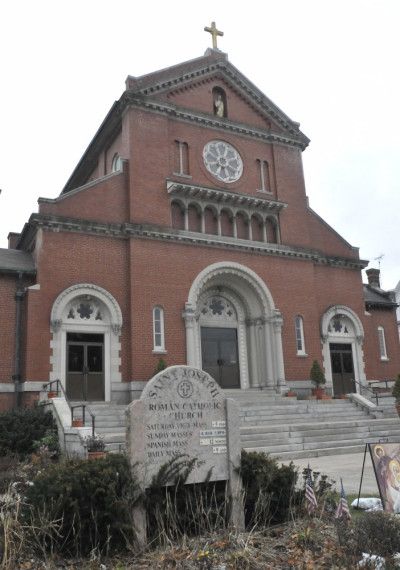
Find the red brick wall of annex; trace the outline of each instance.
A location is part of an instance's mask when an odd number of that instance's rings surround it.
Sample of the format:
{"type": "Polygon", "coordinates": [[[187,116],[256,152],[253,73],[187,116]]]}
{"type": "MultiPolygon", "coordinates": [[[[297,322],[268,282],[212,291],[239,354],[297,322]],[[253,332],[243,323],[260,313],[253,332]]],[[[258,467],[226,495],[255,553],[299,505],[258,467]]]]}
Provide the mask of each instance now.
{"type": "Polygon", "coordinates": [[[14,372],[15,338],[16,312],[15,294],[16,292],[16,281],[15,277],[7,275],[0,275],[0,296],[2,309],[0,316],[0,383],[13,383],[12,376],[14,372]]]}
{"type": "Polygon", "coordinates": [[[322,315],[331,304],[341,303],[353,309],[361,318],[364,310],[361,298],[362,293],[360,273],[355,270],[326,267],[315,267],[311,262],[230,251],[222,251],[215,248],[197,247],[147,240],[131,240],[132,294],[132,343],[133,379],[144,380],[151,376],[159,357],[152,354],[152,310],[155,305],[161,305],[165,311],[165,326],[167,354],[164,358],[169,365],[184,363],[186,359],[185,329],[182,313],[193,280],[207,266],[216,262],[233,261],[253,270],[262,278],[273,296],[276,308],[282,312],[284,323],[282,334],[286,375],[287,379],[308,379],[313,358],[322,362],[322,354],[319,323],[322,315]],[[307,358],[296,356],[294,317],[298,314],[303,316],[307,358]],[[340,287],[326,286],[331,283],[336,284],[340,283],[340,287]]]}
{"type": "Polygon", "coordinates": [[[100,180],[92,185],[78,192],[70,194],[64,194],[62,198],[55,203],[39,202],[39,212],[43,214],[51,214],[73,218],[98,221],[108,223],[122,223],[128,221],[128,214],[129,208],[128,204],[129,196],[127,172],[121,171],[104,180],[100,180]]]}
{"type": "Polygon", "coordinates": [[[364,356],[366,364],[366,375],[368,380],[381,379],[395,379],[400,372],[400,346],[395,311],[372,309],[368,309],[369,316],[365,316],[364,321],[365,333],[364,352],[364,356]],[[381,360],[377,328],[380,326],[384,327],[387,354],[388,360],[381,360]]]}
{"type": "Polygon", "coordinates": [[[129,334],[130,326],[128,248],[128,242],[121,239],[63,232],[43,232],[43,243],[38,262],[37,281],[40,285],[40,290],[29,290],[28,297],[26,363],[26,380],[44,381],[48,379],[50,368],[50,315],[53,304],[58,295],[69,286],[80,283],[93,283],[105,289],[115,297],[123,313],[123,327],[120,339],[124,356],[121,372],[124,380],[130,379],[130,361],[127,357],[130,353],[130,341],[129,334]]]}

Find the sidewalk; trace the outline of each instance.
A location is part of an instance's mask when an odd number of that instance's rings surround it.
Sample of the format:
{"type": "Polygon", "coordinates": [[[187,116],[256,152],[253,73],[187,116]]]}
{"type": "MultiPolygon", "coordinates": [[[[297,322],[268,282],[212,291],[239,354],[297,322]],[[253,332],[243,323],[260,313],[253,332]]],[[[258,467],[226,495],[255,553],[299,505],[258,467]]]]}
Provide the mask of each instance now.
{"type": "MultiPolygon", "coordinates": [[[[300,475],[303,468],[309,466],[314,471],[318,471],[336,481],[336,489],[339,489],[341,476],[346,494],[358,494],[363,463],[364,453],[358,453],[356,454],[348,454],[296,459],[291,462],[299,468],[300,475]]],[[[369,496],[380,497],[369,452],[367,450],[361,493],[362,497],[369,496]]],[[[280,463],[289,464],[291,461],[283,461],[280,463]]]]}

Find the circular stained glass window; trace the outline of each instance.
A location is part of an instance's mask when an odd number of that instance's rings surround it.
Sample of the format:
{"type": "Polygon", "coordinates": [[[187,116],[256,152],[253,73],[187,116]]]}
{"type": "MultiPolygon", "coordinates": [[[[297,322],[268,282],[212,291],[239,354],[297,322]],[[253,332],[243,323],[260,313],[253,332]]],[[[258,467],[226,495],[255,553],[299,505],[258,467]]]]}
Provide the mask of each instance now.
{"type": "Polygon", "coordinates": [[[243,162],[239,153],[232,145],[223,141],[215,140],[206,144],[203,150],[203,157],[204,163],[208,171],[216,178],[226,183],[236,182],[241,176],[243,171],[243,162]]]}

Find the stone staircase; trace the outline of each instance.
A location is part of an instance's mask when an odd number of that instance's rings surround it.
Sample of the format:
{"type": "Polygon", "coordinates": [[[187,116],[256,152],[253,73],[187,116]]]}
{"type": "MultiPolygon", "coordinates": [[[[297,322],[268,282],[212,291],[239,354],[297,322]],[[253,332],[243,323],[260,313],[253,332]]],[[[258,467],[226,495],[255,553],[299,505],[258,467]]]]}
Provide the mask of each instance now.
{"type": "MultiPolygon", "coordinates": [[[[242,447],[248,451],[263,451],[283,460],[360,452],[364,450],[365,443],[387,438],[400,441],[400,421],[397,415],[392,397],[380,397],[379,403],[380,413],[379,417],[375,418],[349,400],[301,400],[273,395],[260,391],[247,391],[227,390],[226,394],[240,403],[241,435],[242,447]]],[[[125,405],[99,403],[89,404],[89,408],[96,416],[96,432],[104,436],[107,451],[118,452],[125,450],[125,405]]],[[[90,416],[85,423],[89,426],[90,416]]]]}
{"type": "MultiPolygon", "coordinates": [[[[87,402],[87,406],[95,416],[95,432],[103,437],[106,445],[106,450],[110,452],[122,452],[125,448],[126,441],[125,426],[125,414],[126,406],[110,403],[93,403],[87,402]]],[[[87,413],[85,425],[90,427],[91,423],[91,418],[87,413]]]]}
{"type": "Polygon", "coordinates": [[[395,410],[393,397],[380,398],[379,405],[381,411],[379,417],[375,418],[349,400],[298,400],[294,398],[282,398],[258,392],[236,393],[230,390],[229,395],[240,403],[241,426],[241,437],[242,447],[248,451],[262,451],[281,459],[293,459],[326,455],[351,453],[363,451],[366,442],[376,441],[382,438],[396,439],[400,440],[400,421],[395,410]]]}

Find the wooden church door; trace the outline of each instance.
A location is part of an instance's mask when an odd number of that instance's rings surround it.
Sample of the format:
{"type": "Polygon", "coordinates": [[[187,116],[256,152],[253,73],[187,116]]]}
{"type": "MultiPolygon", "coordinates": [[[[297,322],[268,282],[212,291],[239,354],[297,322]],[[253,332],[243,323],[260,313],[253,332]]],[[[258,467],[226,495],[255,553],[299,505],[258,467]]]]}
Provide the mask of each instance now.
{"type": "Polygon", "coordinates": [[[353,363],[352,348],[351,344],[331,343],[330,346],[330,351],[332,371],[333,390],[336,397],[344,394],[355,392],[354,369],[353,363]]]}
{"type": "Polygon", "coordinates": [[[76,333],[67,333],[67,358],[66,389],[67,397],[71,400],[96,401],[104,401],[105,397],[104,376],[104,334],[76,333]]]}
{"type": "Polygon", "coordinates": [[[202,365],[202,369],[210,374],[219,384],[223,388],[240,388],[240,379],[238,355],[237,328],[205,327],[201,327],[202,365]]]}

